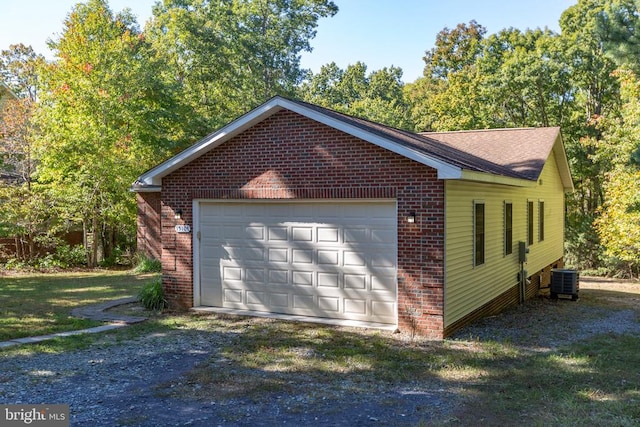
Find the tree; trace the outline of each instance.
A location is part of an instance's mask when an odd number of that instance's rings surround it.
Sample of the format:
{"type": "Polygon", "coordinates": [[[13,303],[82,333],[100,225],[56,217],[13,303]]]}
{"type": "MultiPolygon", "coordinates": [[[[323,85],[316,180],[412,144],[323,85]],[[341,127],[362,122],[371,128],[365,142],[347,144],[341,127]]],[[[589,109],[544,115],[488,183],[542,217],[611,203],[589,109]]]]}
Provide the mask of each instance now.
{"type": "Polygon", "coordinates": [[[570,81],[570,73],[563,56],[564,51],[558,35],[548,30],[528,30],[524,32],[511,28],[490,36],[485,40],[483,53],[478,62],[482,75],[486,77],[481,87],[485,94],[485,99],[495,107],[491,112],[491,127],[562,126],[567,122],[573,93],[570,81]]]}
{"type": "Polygon", "coordinates": [[[640,187],[640,169],[632,159],[633,155],[640,147],[640,81],[631,71],[621,71],[616,74],[622,83],[621,91],[623,102],[620,117],[604,120],[599,124],[603,130],[603,137],[598,147],[597,154],[605,162],[611,165],[604,184],[605,199],[599,216],[596,221],[597,231],[607,256],[611,258],[610,263],[619,268],[631,277],[640,275],[640,192],[636,190],[640,187]]]}
{"type": "Polygon", "coordinates": [[[306,73],[300,67],[300,52],[311,50],[310,41],[315,35],[315,29],[320,18],[333,16],[338,10],[334,3],[328,0],[165,0],[154,7],[152,24],[147,29],[154,46],[168,59],[169,68],[164,74],[167,79],[180,82],[184,102],[187,133],[193,138],[199,138],[275,95],[292,95],[306,73]]]}
{"type": "Polygon", "coordinates": [[[48,187],[61,208],[60,216],[64,219],[82,224],[90,247],[88,263],[93,265],[110,256],[118,234],[134,236],[135,201],[126,191],[137,176],[170,153],[175,144],[172,138],[175,125],[170,94],[154,72],[163,67],[128,11],[113,15],[105,0],[91,0],[84,4],[77,4],[65,20],[62,36],[49,44],[58,59],[44,68],[43,87],[37,120],[41,131],[36,145],[39,162],[37,180],[48,187]]]}
{"type": "Polygon", "coordinates": [[[23,260],[28,260],[36,256],[36,243],[45,246],[54,232],[53,222],[55,218],[42,188],[33,182],[33,175],[37,165],[33,146],[34,128],[33,115],[36,108],[38,77],[38,68],[44,64],[44,58],[34,52],[31,48],[20,44],[10,46],[8,50],[3,50],[0,54],[0,75],[9,85],[18,98],[8,100],[0,107],[0,169],[3,179],[0,183],[0,235],[15,238],[16,258],[23,260]]]}
{"type": "Polygon", "coordinates": [[[433,130],[435,131],[473,129],[490,127],[489,117],[490,113],[485,109],[491,105],[485,101],[482,87],[484,78],[478,66],[478,61],[482,53],[486,29],[474,20],[467,24],[459,24],[452,30],[445,28],[438,33],[434,47],[426,52],[423,58],[425,62],[424,77],[407,86],[406,91],[412,110],[412,118],[419,131],[433,130]]]}
{"type": "Polygon", "coordinates": [[[601,38],[604,42],[604,49],[609,58],[616,62],[619,65],[624,65],[632,69],[637,73],[640,72],[640,34],[638,29],[640,28],[640,0],[610,0],[603,5],[603,12],[598,15],[598,32],[601,38]]]}
{"type": "Polygon", "coordinates": [[[609,0],[579,0],[577,4],[564,11],[560,19],[561,37],[566,62],[570,72],[570,81],[574,91],[575,106],[572,110],[569,124],[563,129],[566,148],[577,189],[568,200],[568,235],[569,261],[580,268],[596,268],[602,264],[603,249],[594,224],[599,214],[599,209],[605,201],[604,178],[611,166],[597,156],[597,147],[601,144],[602,132],[598,124],[602,118],[617,114],[620,106],[620,89],[618,80],[612,75],[617,65],[606,55],[604,39],[599,29],[599,21],[609,0]]]}
{"type": "Polygon", "coordinates": [[[447,80],[451,74],[461,71],[470,66],[474,65],[482,51],[482,42],[486,33],[486,28],[472,20],[468,25],[463,23],[459,24],[452,30],[445,28],[438,33],[436,37],[435,47],[426,52],[423,58],[425,63],[424,76],[430,78],[442,80],[447,80]]]}
{"type": "Polygon", "coordinates": [[[402,81],[402,70],[397,67],[387,67],[372,72],[367,75],[367,66],[360,61],[342,70],[334,62],[323,66],[318,74],[310,73],[308,79],[300,88],[300,96],[305,100],[334,110],[391,126],[410,130],[414,127],[409,116],[409,108],[404,96],[404,85],[402,81]]]}
{"type": "Polygon", "coordinates": [[[12,91],[21,98],[28,98],[32,101],[37,100],[37,90],[39,73],[38,70],[45,62],[44,57],[35,53],[31,46],[26,46],[21,43],[16,45],[10,45],[9,49],[0,51],[0,80],[7,84],[12,91]]]}

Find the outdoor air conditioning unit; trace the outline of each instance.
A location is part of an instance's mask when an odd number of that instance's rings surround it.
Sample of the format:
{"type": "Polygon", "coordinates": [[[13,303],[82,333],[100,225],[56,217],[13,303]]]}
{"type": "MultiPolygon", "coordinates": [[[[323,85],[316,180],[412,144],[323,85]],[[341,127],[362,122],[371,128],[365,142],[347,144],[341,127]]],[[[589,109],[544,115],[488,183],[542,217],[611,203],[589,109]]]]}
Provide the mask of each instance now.
{"type": "Polygon", "coordinates": [[[552,299],[557,299],[559,295],[569,295],[574,302],[578,299],[579,283],[579,274],[576,270],[558,269],[552,269],[551,274],[550,294],[552,299]]]}

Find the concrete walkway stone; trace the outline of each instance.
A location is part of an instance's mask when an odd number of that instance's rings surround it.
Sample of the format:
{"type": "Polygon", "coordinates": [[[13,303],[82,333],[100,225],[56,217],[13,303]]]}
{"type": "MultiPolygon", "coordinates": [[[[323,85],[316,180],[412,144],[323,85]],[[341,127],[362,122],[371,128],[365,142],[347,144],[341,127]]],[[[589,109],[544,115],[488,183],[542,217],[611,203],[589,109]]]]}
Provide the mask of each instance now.
{"type": "Polygon", "coordinates": [[[80,330],[68,331],[46,335],[30,337],[19,338],[3,342],[0,342],[0,349],[17,345],[37,343],[52,339],[89,333],[98,333],[119,328],[125,327],[131,324],[139,323],[148,319],[144,317],[129,316],[113,313],[105,313],[106,310],[122,305],[137,302],[138,297],[128,297],[93,305],[74,309],[70,313],[75,317],[105,322],[109,322],[108,324],[96,327],[80,330]]]}
{"type": "Polygon", "coordinates": [[[138,297],[129,297],[84,307],[75,308],[71,311],[72,316],[76,317],[105,322],[132,324],[142,322],[148,319],[145,317],[137,317],[105,312],[107,310],[118,306],[136,302],[138,301],[138,297]]]}

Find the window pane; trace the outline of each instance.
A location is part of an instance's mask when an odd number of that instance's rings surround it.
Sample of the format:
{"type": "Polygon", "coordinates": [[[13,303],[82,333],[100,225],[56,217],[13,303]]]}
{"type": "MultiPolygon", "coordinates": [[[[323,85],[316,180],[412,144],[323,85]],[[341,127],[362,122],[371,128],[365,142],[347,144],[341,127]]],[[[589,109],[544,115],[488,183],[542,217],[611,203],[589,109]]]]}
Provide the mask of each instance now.
{"type": "Polygon", "coordinates": [[[513,251],[513,214],[512,203],[505,203],[505,208],[504,241],[505,244],[504,249],[505,255],[510,255],[513,251]]]}
{"type": "Polygon", "coordinates": [[[527,241],[530,246],[534,243],[534,223],[533,219],[534,209],[534,205],[533,201],[529,201],[527,210],[528,220],[527,241]]]}
{"type": "Polygon", "coordinates": [[[474,230],[475,234],[474,245],[474,265],[480,265],[484,263],[485,245],[485,207],[483,203],[476,203],[474,211],[474,230]]]}
{"type": "Polygon", "coordinates": [[[539,204],[539,241],[543,241],[544,239],[544,201],[540,201],[539,204]]]}

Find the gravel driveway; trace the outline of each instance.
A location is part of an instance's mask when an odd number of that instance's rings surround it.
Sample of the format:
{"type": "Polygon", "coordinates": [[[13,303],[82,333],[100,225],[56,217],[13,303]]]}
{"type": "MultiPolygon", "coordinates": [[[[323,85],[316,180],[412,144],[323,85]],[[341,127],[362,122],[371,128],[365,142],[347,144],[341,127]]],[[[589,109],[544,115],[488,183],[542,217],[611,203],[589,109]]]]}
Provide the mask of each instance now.
{"type": "Polygon", "coordinates": [[[182,425],[205,426],[232,426],[314,425],[355,426],[376,423],[399,425],[415,425],[436,415],[441,416],[456,397],[442,390],[427,390],[410,386],[400,389],[377,390],[375,395],[346,396],[333,393],[327,398],[318,397],[314,384],[309,384],[309,395],[291,395],[274,391],[272,401],[245,399],[231,399],[223,403],[174,397],[171,388],[183,385],[183,375],[200,363],[216,356],[218,350],[234,337],[202,331],[176,330],[165,334],[151,334],[123,344],[93,345],[87,349],[60,354],[37,354],[28,356],[0,357],[0,403],[70,404],[71,425],[84,426],[167,426],[182,425]]]}
{"type": "MultiPolygon", "coordinates": [[[[200,399],[182,398],[171,390],[185,386],[186,374],[199,364],[217,357],[220,349],[233,343],[238,333],[213,333],[208,330],[177,329],[164,333],[149,333],[121,343],[110,342],[113,336],[105,335],[89,348],[57,354],[37,353],[20,356],[10,352],[0,353],[0,403],[69,404],[71,408],[71,426],[169,426],[174,425],[221,426],[321,425],[326,426],[417,425],[435,420],[442,421],[462,403],[455,390],[442,387],[437,382],[429,384],[407,383],[401,387],[393,386],[375,388],[368,393],[324,392],[315,384],[308,384],[308,393],[289,394],[283,391],[272,390],[267,398],[234,398],[219,402],[200,399]]],[[[640,334],[640,325],[637,320],[640,298],[636,299],[636,308],[632,297],[628,307],[600,308],[578,303],[537,300],[464,329],[451,339],[462,341],[491,339],[498,341],[507,341],[526,347],[527,351],[550,351],[560,344],[605,332],[640,334]],[[564,322],[558,334],[551,334],[539,325],[552,325],[554,321],[564,322]],[[535,328],[522,328],[527,323],[535,328]]],[[[248,324],[257,320],[247,319],[248,324]]]]}

